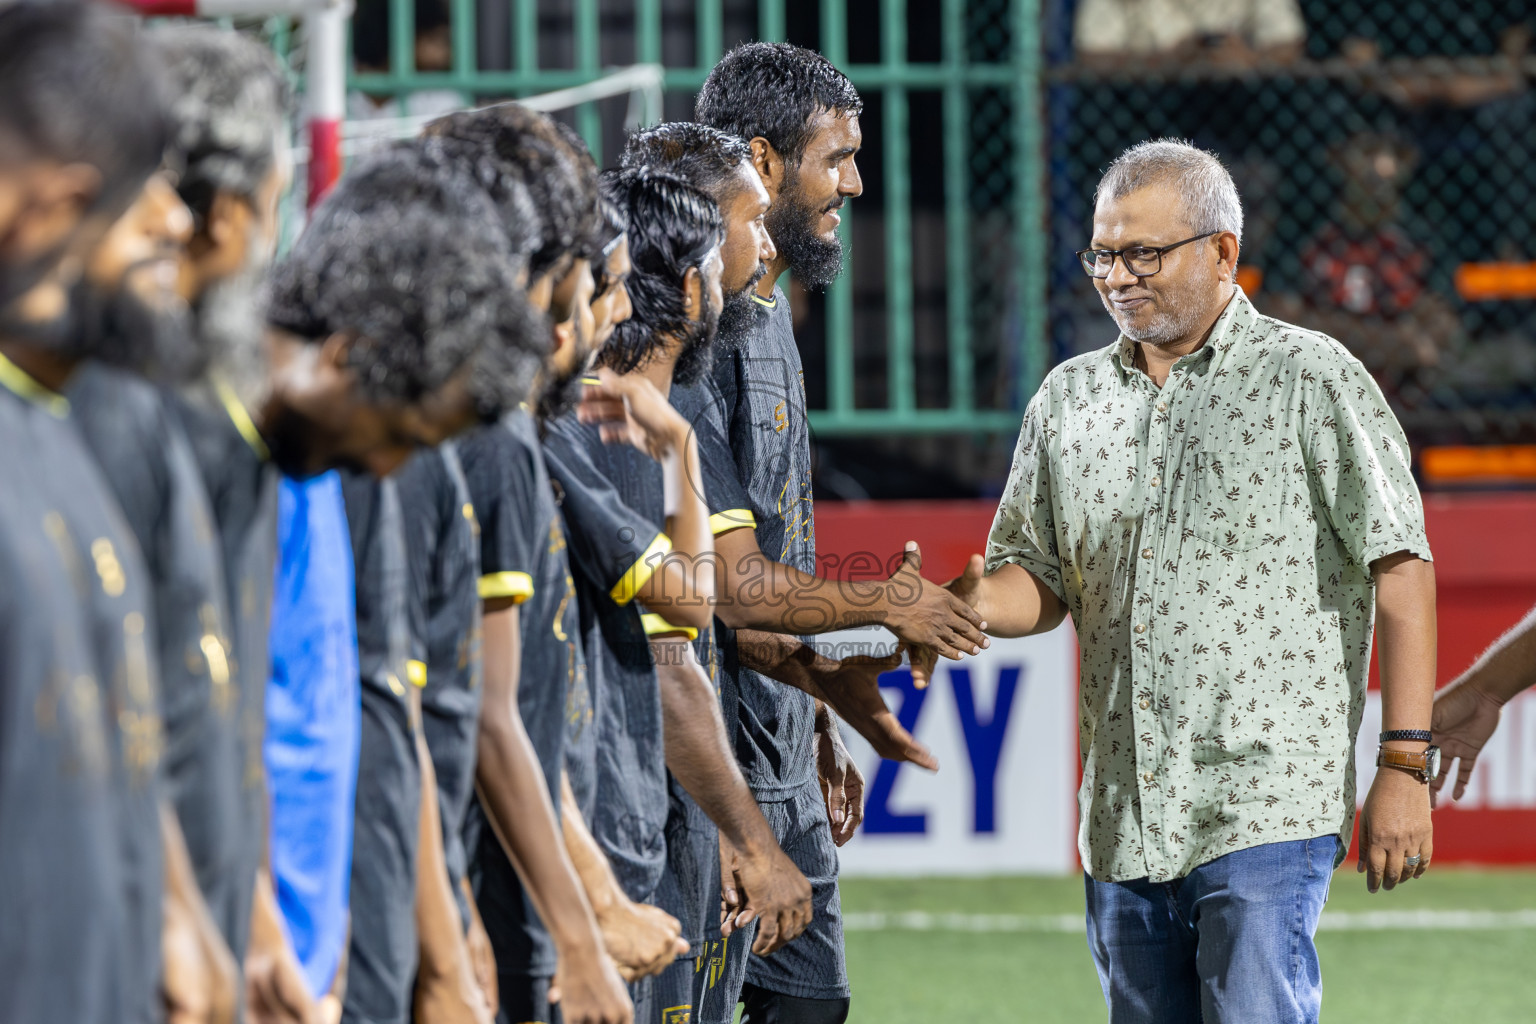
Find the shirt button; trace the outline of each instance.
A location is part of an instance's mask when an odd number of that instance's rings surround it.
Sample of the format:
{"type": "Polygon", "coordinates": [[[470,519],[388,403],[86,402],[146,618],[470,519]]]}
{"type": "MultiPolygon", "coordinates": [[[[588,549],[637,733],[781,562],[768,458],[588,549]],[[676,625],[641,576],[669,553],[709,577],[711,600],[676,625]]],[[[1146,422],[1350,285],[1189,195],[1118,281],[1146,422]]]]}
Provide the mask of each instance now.
{"type": "Polygon", "coordinates": [[[1148,710],[1150,707],[1150,701],[1145,699],[1141,700],[1139,705],[1142,710],[1148,710]]]}
{"type": "Polygon", "coordinates": [[[1146,547],[1141,550],[1141,557],[1144,559],[1151,559],[1153,555],[1153,551],[1151,547],[1146,547]]]}
{"type": "Polygon", "coordinates": [[[1155,475],[1150,482],[1152,487],[1156,487],[1160,486],[1161,481],[1160,476],[1155,475]]]}
{"type": "Polygon", "coordinates": [[[1137,623],[1134,627],[1134,632],[1138,634],[1145,634],[1147,626],[1143,623],[1137,623]]]}
{"type": "Polygon", "coordinates": [[[1143,774],[1143,778],[1146,783],[1151,784],[1154,780],[1154,774],[1150,772],[1143,774]]]}
{"type": "Polygon", "coordinates": [[[1159,412],[1166,412],[1167,408],[1167,403],[1161,401],[1157,404],[1157,408],[1159,412]]]}

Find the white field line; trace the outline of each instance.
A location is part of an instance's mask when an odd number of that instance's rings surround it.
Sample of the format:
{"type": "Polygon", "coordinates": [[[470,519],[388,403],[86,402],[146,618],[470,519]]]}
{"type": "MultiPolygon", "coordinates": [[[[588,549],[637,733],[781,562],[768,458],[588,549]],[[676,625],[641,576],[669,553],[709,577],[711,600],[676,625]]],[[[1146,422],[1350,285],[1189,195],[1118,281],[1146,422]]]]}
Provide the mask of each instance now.
{"type": "MultiPolygon", "coordinates": [[[[980,932],[1003,933],[1084,933],[1085,925],[1083,914],[1037,915],[904,912],[898,913],[866,912],[844,914],[844,927],[850,931],[980,932]]],[[[1325,912],[1320,920],[1320,931],[1375,931],[1409,929],[1460,930],[1471,931],[1536,929],[1536,910],[1503,911],[1441,910],[1384,910],[1369,912],[1325,912]]]]}

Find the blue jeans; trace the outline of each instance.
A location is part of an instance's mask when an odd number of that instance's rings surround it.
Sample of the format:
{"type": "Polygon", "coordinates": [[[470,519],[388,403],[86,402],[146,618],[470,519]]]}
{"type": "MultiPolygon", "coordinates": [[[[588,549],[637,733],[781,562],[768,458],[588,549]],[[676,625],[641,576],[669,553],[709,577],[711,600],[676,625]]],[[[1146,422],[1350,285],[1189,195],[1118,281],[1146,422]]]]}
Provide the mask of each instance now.
{"type": "Polygon", "coordinates": [[[1320,968],[1313,939],[1328,892],[1339,839],[1327,837],[1263,845],[1232,853],[1202,865],[1182,878],[1156,884],[1143,879],[1117,883],[1098,882],[1085,875],[1088,940],[1108,1007],[1110,1024],[1315,1024],[1322,1004],[1320,968]]]}

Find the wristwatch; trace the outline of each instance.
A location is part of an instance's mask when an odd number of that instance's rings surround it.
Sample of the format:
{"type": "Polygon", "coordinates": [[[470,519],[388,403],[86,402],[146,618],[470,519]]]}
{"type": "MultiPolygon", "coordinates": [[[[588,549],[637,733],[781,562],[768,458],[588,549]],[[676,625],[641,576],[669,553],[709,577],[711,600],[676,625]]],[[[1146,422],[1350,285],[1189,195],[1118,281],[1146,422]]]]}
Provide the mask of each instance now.
{"type": "Polygon", "coordinates": [[[1377,767],[1393,767],[1407,770],[1418,777],[1420,781],[1428,783],[1439,775],[1441,764],[1441,752],[1439,747],[1431,745],[1421,752],[1416,753],[1404,751],[1379,748],[1376,763],[1377,767]]]}

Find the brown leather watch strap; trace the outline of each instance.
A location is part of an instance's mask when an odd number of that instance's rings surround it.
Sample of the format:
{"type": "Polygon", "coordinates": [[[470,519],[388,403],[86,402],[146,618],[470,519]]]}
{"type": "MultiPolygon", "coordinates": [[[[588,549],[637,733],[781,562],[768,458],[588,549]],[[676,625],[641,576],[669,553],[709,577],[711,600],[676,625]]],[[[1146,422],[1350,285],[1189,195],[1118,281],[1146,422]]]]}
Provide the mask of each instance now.
{"type": "Polygon", "coordinates": [[[1406,769],[1425,781],[1429,765],[1429,756],[1427,752],[1412,752],[1382,748],[1378,752],[1377,765],[1406,769]]]}

